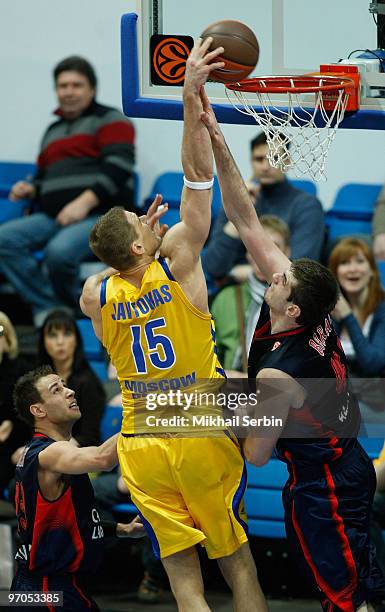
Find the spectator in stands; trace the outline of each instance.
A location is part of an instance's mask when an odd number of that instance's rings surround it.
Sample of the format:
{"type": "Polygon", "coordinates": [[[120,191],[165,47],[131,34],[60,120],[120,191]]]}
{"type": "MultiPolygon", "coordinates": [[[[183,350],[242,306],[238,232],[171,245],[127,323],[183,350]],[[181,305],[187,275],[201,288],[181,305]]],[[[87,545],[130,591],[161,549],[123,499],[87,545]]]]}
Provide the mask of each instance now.
{"type": "MultiPolygon", "coordinates": [[[[267,158],[268,147],[264,133],[260,133],[251,142],[251,158],[253,175],[248,184],[250,196],[255,203],[258,215],[272,214],[277,216],[288,224],[291,236],[290,245],[293,259],[304,257],[319,260],[324,239],[324,215],[322,207],[319,201],[316,197],[294,187],[286,178],[282,171],[271,166],[267,158]]],[[[218,214],[208,246],[203,260],[206,271],[215,279],[222,279],[230,274],[235,265],[246,263],[245,254],[245,248],[238,236],[234,227],[227,219],[222,209],[218,214]]]]}
{"type": "Polygon", "coordinates": [[[377,260],[385,260],[385,185],[381,191],[377,202],[373,219],[373,249],[374,255],[377,260]]]}
{"type": "MultiPolygon", "coordinates": [[[[246,281],[241,283],[224,287],[214,299],[211,306],[211,312],[215,320],[216,332],[216,343],[218,351],[218,356],[225,369],[231,369],[247,372],[247,359],[249,350],[267,285],[264,277],[255,262],[247,254],[250,270],[246,281]]],[[[264,215],[259,219],[262,225],[275,244],[289,257],[290,251],[290,233],[288,225],[275,215],[264,215]]]]}
{"type": "MultiPolygon", "coordinates": [[[[343,239],[334,247],[329,259],[329,267],[338,280],[341,290],[341,295],[332,314],[348,361],[353,384],[357,378],[367,379],[373,377],[380,377],[385,374],[385,293],[381,286],[379,274],[372,252],[364,240],[352,237],[343,239]]],[[[376,384],[373,378],[366,384],[362,380],[357,388],[363,403],[376,410],[385,410],[385,392],[381,378],[377,379],[376,384]]]]}
{"type": "Polygon", "coordinates": [[[4,312],[0,312],[0,497],[14,475],[15,467],[11,460],[13,452],[30,438],[30,429],[20,421],[14,412],[12,395],[14,385],[20,376],[28,370],[28,364],[19,357],[18,342],[15,330],[9,318],[4,312]]]}
{"type": "Polygon", "coordinates": [[[47,313],[59,305],[66,305],[77,310],[80,292],[78,271],[80,263],[92,255],[88,243],[88,235],[98,216],[115,204],[124,205],[128,210],[133,210],[134,127],[119,111],[100,104],[95,99],[97,82],[94,69],[88,61],[78,56],[72,56],[61,61],[54,69],[55,88],[59,106],[55,112],[59,119],[48,127],[43,137],[37,164],[38,170],[32,182],[20,181],[13,186],[9,196],[11,200],[29,199],[38,205],[38,209],[28,216],[7,222],[0,227],[0,270],[25,301],[31,304],[35,325],[39,326],[47,313]],[[32,253],[44,248],[44,262],[48,272],[47,279],[32,253]]]}
{"type": "Polygon", "coordinates": [[[66,311],[56,310],[49,314],[39,332],[38,347],[38,365],[50,365],[66,384],[70,388],[74,390],[82,416],[75,424],[72,431],[73,438],[79,446],[97,445],[100,441],[100,424],[103,414],[106,401],[105,394],[102,384],[91,368],[84,353],[82,339],[75,321],[66,311]]]}

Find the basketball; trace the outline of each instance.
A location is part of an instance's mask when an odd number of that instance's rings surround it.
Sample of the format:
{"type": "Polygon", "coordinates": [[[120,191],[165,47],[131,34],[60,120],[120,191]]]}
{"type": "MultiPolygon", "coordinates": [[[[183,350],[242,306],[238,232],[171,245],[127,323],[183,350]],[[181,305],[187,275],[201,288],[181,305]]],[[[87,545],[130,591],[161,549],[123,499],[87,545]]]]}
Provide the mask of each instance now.
{"type": "Polygon", "coordinates": [[[224,83],[238,82],[247,77],[255,67],[259,58],[259,45],[256,37],[252,30],[242,22],[234,20],[221,20],[210,25],[202,32],[201,36],[202,40],[210,36],[214,39],[209,50],[215,49],[221,45],[224,49],[224,53],[214,61],[225,61],[225,66],[211,73],[210,78],[212,80],[224,83]]]}

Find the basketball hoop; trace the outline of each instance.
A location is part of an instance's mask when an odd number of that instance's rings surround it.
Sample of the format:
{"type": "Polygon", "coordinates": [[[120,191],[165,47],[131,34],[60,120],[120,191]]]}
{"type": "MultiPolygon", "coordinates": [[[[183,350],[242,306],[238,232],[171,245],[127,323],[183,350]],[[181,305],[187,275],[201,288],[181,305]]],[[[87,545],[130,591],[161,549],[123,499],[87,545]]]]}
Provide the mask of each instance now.
{"type": "Polygon", "coordinates": [[[343,118],[350,97],[356,90],[356,85],[351,77],[320,75],[284,76],[274,76],[246,79],[240,82],[226,85],[226,95],[234,107],[241,113],[251,115],[265,133],[269,150],[268,157],[270,164],[284,172],[292,168],[296,176],[309,175],[316,181],[326,180],[325,164],[330,145],[343,118]],[[285,103],[285,107],[280,107],[271,98],[279,95],[285,103]]]}

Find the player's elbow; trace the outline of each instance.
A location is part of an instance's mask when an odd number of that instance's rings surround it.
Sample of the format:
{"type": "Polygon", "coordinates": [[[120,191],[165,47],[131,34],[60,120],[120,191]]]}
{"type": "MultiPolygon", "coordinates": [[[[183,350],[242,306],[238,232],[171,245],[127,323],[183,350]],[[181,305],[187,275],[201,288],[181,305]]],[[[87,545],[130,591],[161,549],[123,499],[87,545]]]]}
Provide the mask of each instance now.
{"type": "Polygon", "coordinates": [[[254,438],[252,439],[249,438],[245,440],[244,447],[244,454],[247,461],[253,465],[257,467],[261,467],[267,463],[270,460],[272,452],[270,445],[266,446],[260,443],[261,439],[254,438]]]}
{"type": "Polygon", "coordinates": [[[248,462],[257,467],[261,467],[266,464],[269,460],[271,456],[271,453],[251,452],[253,451],[249,452],[245,452],[245,456],[248,462]]]}
{"type": "Polygon", "coordinates": [[[83,287],[79,302],[82,312],[87,315],[92,307],[95,299],[93,287],[92,289],[90,285],[87,280],[83,287]]]}

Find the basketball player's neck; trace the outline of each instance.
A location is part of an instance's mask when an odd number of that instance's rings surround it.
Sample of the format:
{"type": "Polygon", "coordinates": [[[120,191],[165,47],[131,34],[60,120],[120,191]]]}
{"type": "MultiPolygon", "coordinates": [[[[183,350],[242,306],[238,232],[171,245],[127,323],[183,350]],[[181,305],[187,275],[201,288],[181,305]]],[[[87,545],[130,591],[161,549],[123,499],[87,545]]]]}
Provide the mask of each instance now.
{"type": "Polygon", "coordinates": [[[286,331],[300,327],[295,320],[288,317],[275,312],[271,308],[270,310],[271,330],[271,334],[273,334],[281,332],[286,331]]]}
{"type": "Polygon", "coordinates": [[[40,423],[35,425],[34,429],[34,433],[39,433],[44,435],[56,441],[68,441],[71,439],[73,423],[54,424],[49,422],[44,423],[40,423]]]}
{"type": "Polygon", "coordinates": [[[155,260],[154,256],[144,255],[146,256],[141,257],[137,264],[126,270],[120,272],[120,276],[131,284],[137,287],[141,287],[143,277],[150,264],[155,260]]]}

